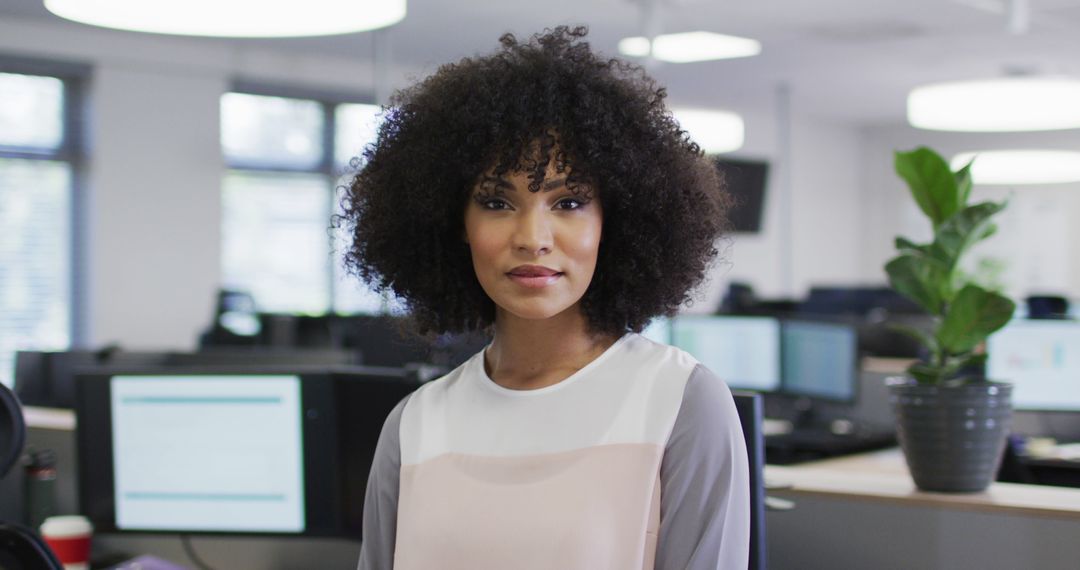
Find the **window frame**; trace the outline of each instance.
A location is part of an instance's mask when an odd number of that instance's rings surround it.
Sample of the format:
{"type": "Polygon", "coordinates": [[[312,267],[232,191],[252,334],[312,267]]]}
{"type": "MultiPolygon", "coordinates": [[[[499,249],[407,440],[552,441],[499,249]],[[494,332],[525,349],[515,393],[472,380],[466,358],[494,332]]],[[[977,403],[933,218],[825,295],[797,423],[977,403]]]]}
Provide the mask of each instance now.
{"type": "Polygon", "coordinates": [[[88,157],[86,138],[86,120],[92,69],[90,65],[76,62],[26,57],[17,57],[0,54],[0,72],[5,73],[49,77],[61,80],[63,96],[60,146],[54,150],[38,149],[0,145],[0,158],[67,162],[70,169],[69,202],[70,208],[68,222],[70,228],[69,241],[70,268],[68,281],[69,293],[69,347],[85,346],[89,341],[89,310],[87,280],[87,252],[85,246],[90,240],[85,239],[89,224],[84,215],[88,201],[85,176],[88,157]]]}
{"type": "MultiPolygon", "coordinates": [[[[233,81],[227,93],[232,93],[313,101],[319,105],[323,120],[321,137],[322,147],[322,156],[316,165],[308,168],[293,166],[269,166],[265,163],[256,163],[231,159],[221,148],[226,175],[231,171],[242,171],[250,173],[301,173],[322,175],[327,183],[326,207],[328,215],[333,216],[336,211],[338,180],[348,172],[335,162],[336,153],[336,108],[344,104],[356,104],[379,105],[374,92],[336,90],[285,85],[239,79],[233,81]]],[[[337,303],[337,277],[333,261],[326,265],[328,305],[324,315],[339,314],[337,303]]],[[[334,250],[333,232],[327,231],[326,239],[327,253],[332,254],[334,250]]]]}

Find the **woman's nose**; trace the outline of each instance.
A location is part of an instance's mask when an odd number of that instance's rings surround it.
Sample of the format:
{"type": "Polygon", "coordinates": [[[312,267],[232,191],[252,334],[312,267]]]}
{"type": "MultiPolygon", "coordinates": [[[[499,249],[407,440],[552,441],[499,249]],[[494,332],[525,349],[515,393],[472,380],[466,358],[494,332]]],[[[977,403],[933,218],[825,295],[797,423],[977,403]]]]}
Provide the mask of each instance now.
{"type": "Polygon", "coordinates": [[[515,231],[513,244],[516,250],[532,255],[542,255],[550,252],[553,238],[550,223],[545,212],[533,209],[524,213],[519,219],[515,231]]]}

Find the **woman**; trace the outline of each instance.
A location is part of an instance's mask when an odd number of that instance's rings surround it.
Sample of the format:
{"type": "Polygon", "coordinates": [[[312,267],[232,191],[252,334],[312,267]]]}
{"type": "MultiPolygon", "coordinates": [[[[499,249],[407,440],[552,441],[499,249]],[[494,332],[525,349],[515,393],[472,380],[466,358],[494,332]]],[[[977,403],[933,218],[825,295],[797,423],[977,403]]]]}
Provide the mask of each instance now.
{"type": "Polygon", "coordinates": [[[490,345],[448,375],[423,386],[392,410],[381,434],[365,497],[361,569],[704,569],[747,567],[749,526],[748,465],[737,416],[728,387],[686,353],[636,335],[655,316],[676,314],[715,256],[726,202],[716,173],[662,105],[665,93],[633,65],[596,57],[582,40],[586,30],[559,28],[522,43],[507,34],[498,53],[447,65],[419,84],[396,95],[375,143],[364,150],[363,165],[346,193],[344,220],[355,238],[346,259],[354,274],[403,298],[421,334],[484,329],[494,334],[490,345]]]}

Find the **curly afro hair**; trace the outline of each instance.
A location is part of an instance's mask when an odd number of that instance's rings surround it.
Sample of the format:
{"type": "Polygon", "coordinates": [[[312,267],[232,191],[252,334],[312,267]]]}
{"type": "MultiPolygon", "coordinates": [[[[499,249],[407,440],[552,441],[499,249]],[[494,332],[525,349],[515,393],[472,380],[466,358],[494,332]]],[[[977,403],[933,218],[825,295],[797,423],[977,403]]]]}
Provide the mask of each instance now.
{"type": "Polygon", "coordinates": [[[628,331],[639,332],[656,316],[674,316],[718,253],[714,244],[724,231],[728,200],[719,174],[664,107],[666,92],[638,67],[616,59],[600,59],[583,40],[587,28],[557,27],[522,43],[509,33],[500,37],[501,51],[443,66],[422,82],[394,94],[375,139],[352,164],[359,169],[342,198],[343,214],[336,222],[349,230],[353,240],[345,254],[346,268],[381,292],[390,290],[405,302],[418,333],[448,333],[486,330],[495,320],[495,306],[479,285],[464,236],[464,212],[469,195],[483,172],[529,171],[530,191],[538,190],[552,158],[558,171],[569,171],[567,186],[594,189],[603,207],[603,235],[594,276],[580,304],[591,333],[621,335],[628,331]]]}

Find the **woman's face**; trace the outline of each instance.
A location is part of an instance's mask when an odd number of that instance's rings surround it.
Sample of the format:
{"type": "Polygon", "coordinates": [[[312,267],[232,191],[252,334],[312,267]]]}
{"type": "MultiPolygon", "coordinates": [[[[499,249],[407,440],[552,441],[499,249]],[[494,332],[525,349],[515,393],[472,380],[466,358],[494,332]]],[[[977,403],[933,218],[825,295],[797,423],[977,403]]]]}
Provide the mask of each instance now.
{"type": "Polygon", "coordinates": [[[528,187],[530,181],[525,171],[508,173],[499,178],[487,171],[472,190],[465,212],[465,231],[477,277],[483,289],[496,305],[498,313],[505,312],[524,319],[547,319],[568,310],[579,311],[578,304],[588,287],[595,271],[602,228],[602,209],[596,192],[574,194],[566,185],[566,173],[558,173],[550,166],[539,192],[529,192],[528,187]]]}

